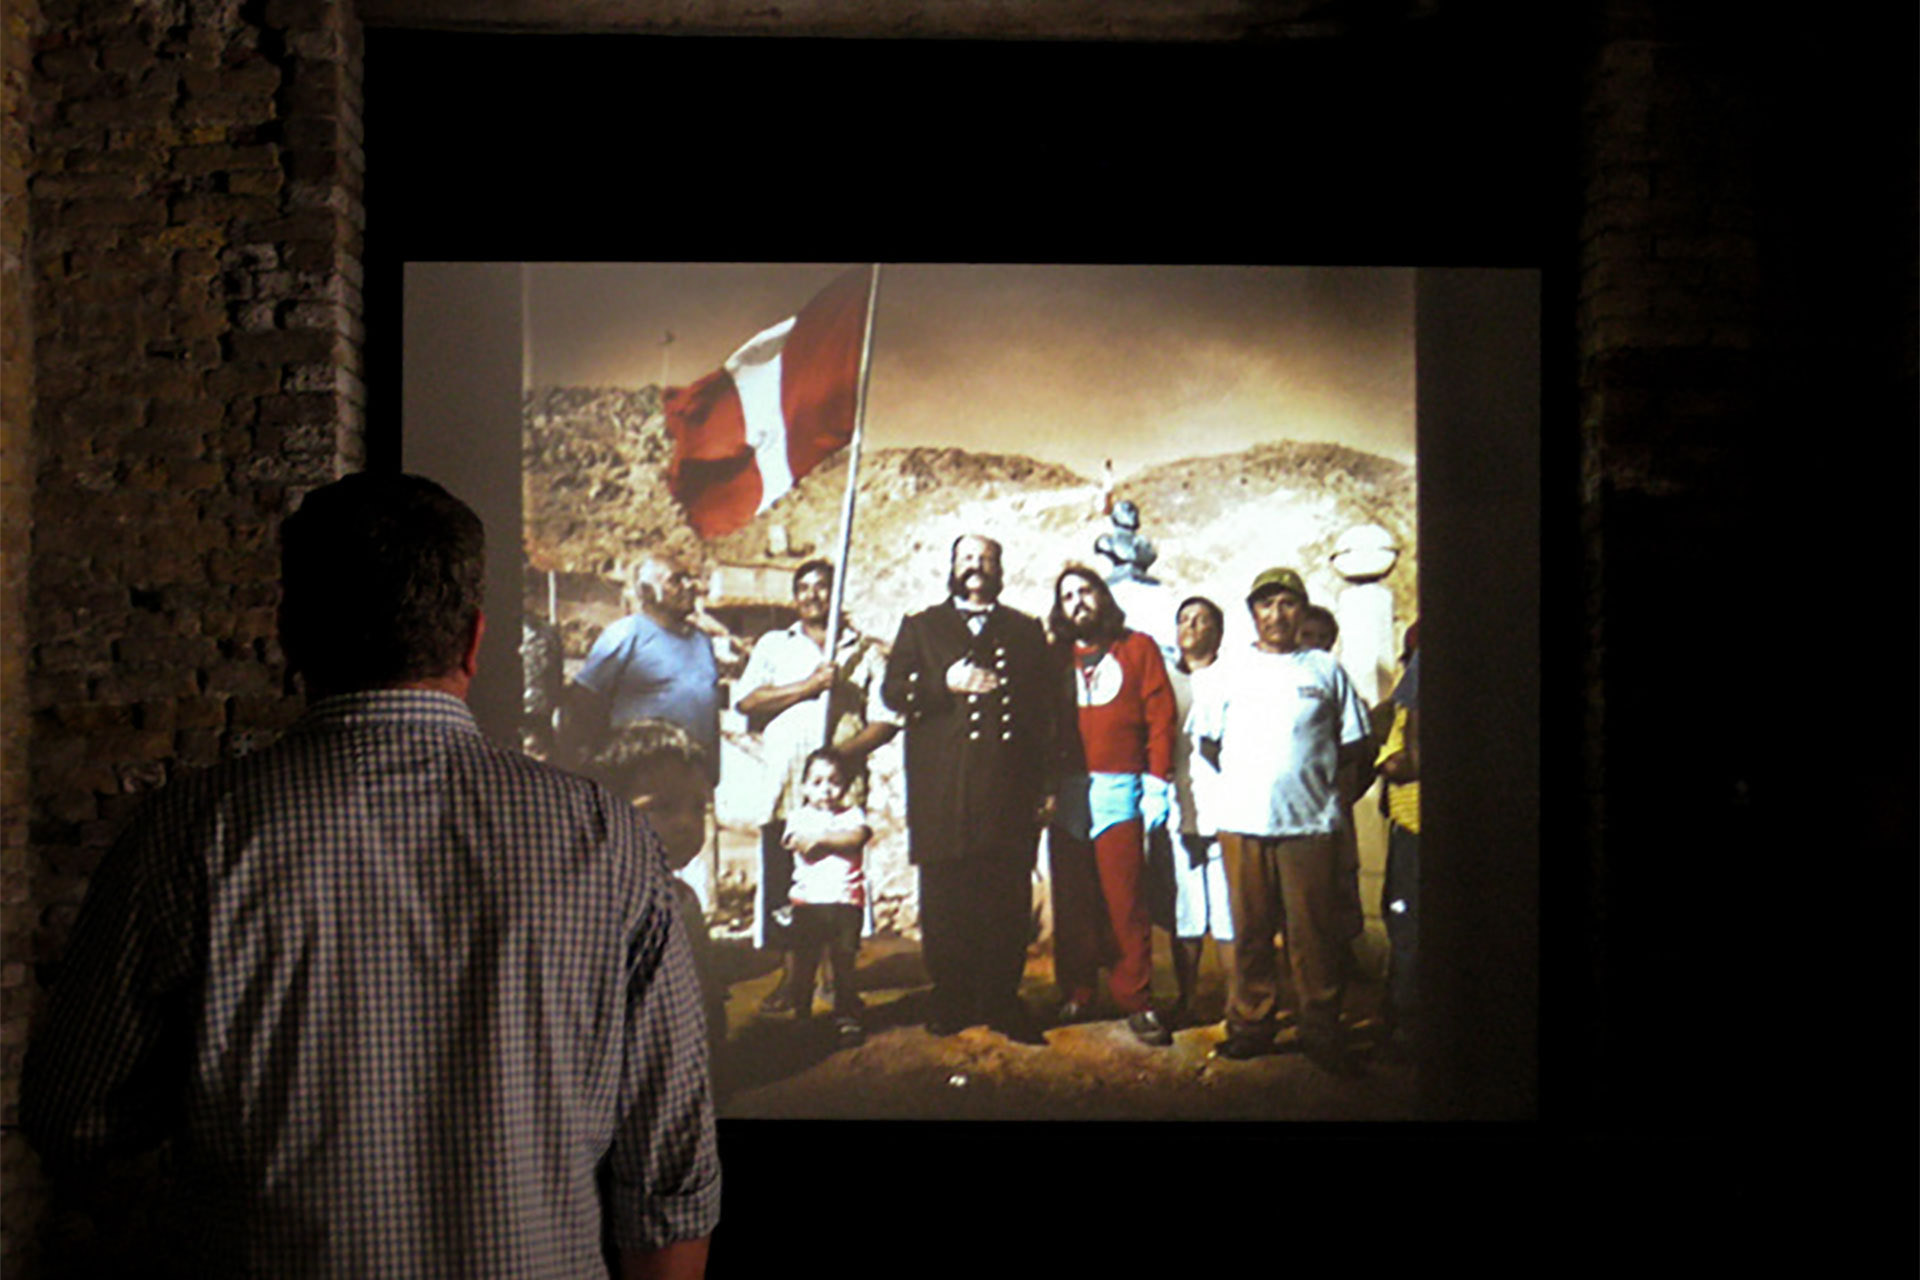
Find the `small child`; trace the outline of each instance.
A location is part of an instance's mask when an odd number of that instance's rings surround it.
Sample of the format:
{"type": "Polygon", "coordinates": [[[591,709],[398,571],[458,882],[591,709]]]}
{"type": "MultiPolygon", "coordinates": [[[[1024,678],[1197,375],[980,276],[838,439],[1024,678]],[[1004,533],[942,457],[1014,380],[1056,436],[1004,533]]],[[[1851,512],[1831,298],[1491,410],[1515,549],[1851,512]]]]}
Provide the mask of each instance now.
{"type": "MultiPolygon", "coordinates": [[[[855,987],[854,966],[864,915],[866,888],[863,867],[864,850],[872,834],[863,811],[848,801],[855,766],[837,751],[826,747],[809,754],[803,768],[799,806],[788,809],[784,845],[796,855],[790,893],[792,949],[787,954],[789,991],[811,993],[822,952],[826,955],[832,980],[836,1031],[842,1043],[858,1043],[864,1035],[857,1015],[863,1007],[855,987]]],[[[807,1019],[812,1013],[810,997],[796,1002],[796,1018],[807,1019]]]]}
{"type": "Polygon", "coordinates": [[[681,727],[665,720],[646,720],[612,730],[606,745],[596,757],[594,775],[643,814],[661,842],[669,866],[675,873],[670,882],[676,909],[689,942],[702,994],[712,1061],[727,1037],[726,992],[715,982],[711,935],[697,894],[679,875],[705,847],[712,786],[704,749],[681,727]]]}

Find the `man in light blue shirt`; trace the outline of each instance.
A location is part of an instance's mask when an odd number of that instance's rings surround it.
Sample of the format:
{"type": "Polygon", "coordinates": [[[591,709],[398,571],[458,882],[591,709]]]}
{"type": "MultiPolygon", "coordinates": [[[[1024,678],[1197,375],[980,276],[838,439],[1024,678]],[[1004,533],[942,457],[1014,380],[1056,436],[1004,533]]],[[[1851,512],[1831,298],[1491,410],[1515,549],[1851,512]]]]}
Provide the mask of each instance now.
{"type": "Polygon", "coordinates": [[[603,741],[608,730],[648,719],[662,719],[681,726],[701,745],[715,770],[719,756],[719,704],[718,671],[711,638],[694,623],[694,605],[699,581],[680,561],[667,554],[654,554],[640,565],[636,585],[642,609],[606,627],[568,686],[562,711],[562,735],[577,760],[586,758],[603,741]]]}

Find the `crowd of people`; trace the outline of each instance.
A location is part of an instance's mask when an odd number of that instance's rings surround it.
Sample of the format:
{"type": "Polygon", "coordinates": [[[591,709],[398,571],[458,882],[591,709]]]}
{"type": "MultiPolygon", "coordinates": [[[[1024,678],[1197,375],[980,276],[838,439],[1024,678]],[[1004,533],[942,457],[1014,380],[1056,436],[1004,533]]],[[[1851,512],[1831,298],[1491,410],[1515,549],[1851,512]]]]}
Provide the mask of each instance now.
{"type": "MultiPolygon", "coordinates": [[[[1342,1005],[1363,920],[1354,804],[1383,773],[1392,839],[1383,908],[1392,956],[1385,1020],[1402,1048],[1412,1037],[1417,926],[1417,663],[1388,704],[1370,710],[1333,654],[1339,624],[1293,569],[1275,567],[1256,576],[1244,597],[1255,638],[1223,652],[1224,609],[1203,595],[1181,601],[1173,653],[1132,627],[1102,574],[1077,564],[1059,572],[1045,621],[1001,604],[1002,546],[989,537],[964,535],[952,544],[945,598],[904,618],[890,646],[842,625],[829,661],[833,564],[810,559],[792,574],[795,623],[760,637],[737,683],[735,706],[761,736],[768,783],[762,800],[755,943],[786,957],[780,981],[759,1012],[810,1019],[822,960],[837,1035],[848,1044],[864,1036],[853,962],[870,904],[865,879],[865,760],[903,731],[908,855],[918,877],[922,958],[931,983],[924,1025],[938,1036],[982,1024],[1021,1042],[1043,1044],[1045,1027],[1117,1016],[1143,1044],[1164,1047],[1192,1019],[1205,936],[1213,936],[1228,983],[1222,1057],[1243,1060],[1273,1049],[1283,966],[1297,1000],[1298,1042],[1310,1061],[1341,1075],[1358,1069],[1342,1029],[1342,1005]],[[1031,883],[1044,829],[1052,900],[1056,1007],[1039,1016],[1018,995],[1032,932],[1031,883]],[[1176,989],[1170,1003],[1153,992],[1153,928],[1168,932],[1176,989]]],[[[695,624],[691,574],[662,558],[640,573],[641,614],[607,628],[563,704],[593,724],[616,758],[659,721],[685,716],[694,747],[718,719],[718,688],[707,638],[695,624]]]]}

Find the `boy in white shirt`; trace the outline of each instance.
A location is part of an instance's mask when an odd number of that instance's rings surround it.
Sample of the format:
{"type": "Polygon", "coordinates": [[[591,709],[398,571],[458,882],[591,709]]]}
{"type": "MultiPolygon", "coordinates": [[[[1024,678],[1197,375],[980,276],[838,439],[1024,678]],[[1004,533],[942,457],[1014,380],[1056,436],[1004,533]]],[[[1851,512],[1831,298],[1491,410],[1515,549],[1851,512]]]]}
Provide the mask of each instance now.
{"type": "MultiPolygon", "coordinates": [[[[843,1043],[857,1043],[864,1037],[858,1015],[863,1006],[855,988],[854,967],[867,898],[862,858],[873,833],[862,809],[849,803],[854,767],[840,752],[824,747],[806,757],[798,806],[789,809],[783,843],[795,856],[790,898],[793,918],[788,962],[790,991],[812,993],[816,970],[824,951],[832,978],[836,1032],[843,1043]]],[[[796,1004],[796,1018],[806,1020],[812,1012],[810,999],[796,1004]]]]}

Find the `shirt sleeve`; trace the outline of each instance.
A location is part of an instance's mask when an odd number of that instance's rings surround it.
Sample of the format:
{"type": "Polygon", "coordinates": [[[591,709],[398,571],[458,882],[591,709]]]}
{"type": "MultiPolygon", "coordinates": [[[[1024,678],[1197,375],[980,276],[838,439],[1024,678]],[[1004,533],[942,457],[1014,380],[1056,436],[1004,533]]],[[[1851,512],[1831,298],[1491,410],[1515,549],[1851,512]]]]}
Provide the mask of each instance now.
{"type": "Polygon", "coordinates": [[[609,820],[614,839],[632,846],[631,856],[645,861],[642,900],[630,938],[627,971],[627,1018],[620,1118],[607,1161],[606,1211],[615,1243],[623,1250],[653,1251],[675,1242],[710,1236],[718,1217],[721,1188],[702,1001],[688,941],[673,901],[670,878],[657,840],[638,826],[626,806],[615,806],[609,820]]]}
{"type": "Polygon", "coordinates": [[[1147,731],[1148,771],[1166,781],[1173,778],[1175,745],[1179,732],[1175,695],[1157,644],[1141,633],[1142,638],[1142,702],[1147,731]]]}
{"type": "Polygon", "coordinates": [[[1409,660],[1406,668],[1394,690],[1391,699],[1396,705],[1409,708],[1418,708],[1419,660],[1419,653],[1416,651],[1409,660]]]}
{"type": "Polygon", "coordinates": [[[630,660],[636,644],[636,637],[630,625],[623,621],[609,625],[599,635],[582,665],[573,677],[573,681],[598,694],[610,695],[615,687],[620,669],[630,660]]]}
{"type": "Polygon", "coordinates": [[[1220,740],[1223,735],[1225,708],[1224,694],[1226,682],[1214,677],[1203,679],[1197,677],[1192,680],[1192,701],[1184,731],[1197,743],[1201,739],[1220,740]]]}
{"type": "Polygon", "coordinates": [[[158,1144],[181,1109],[191,1054],[196,885],[189,865],[167,865],[165,829],[156,827],[151,806],[108,852],[95,873],[72,932],[43,1018],[22,1067],[20,1114],[23,1129],[52,1172],[78,1171],[108,1156],[133,1152],[158,1144]]]}
{"type": "Polygon", "coordinates": [[[1333,680],[1340,709],[1341,724],[1339,742],[1343,748],[1367,740],[1371,735],[1371,719],[1365,704],[1344,668],[1338,662],[1333,662],[1333,680]]]}
{"type": "Polygon", "coordinates": [[[776,651],[780,643],[781,632],[773,631],[764,635],[755,643],[739,679],[736,683],[734,699],[736,705],[743,698],[762,688],[783,682],[775,680],[776,651]]]}
{"type": "Polygon", "coordinates": [[[913,615],[903,620],[887,662],[883,684],[884,702],[899,713],[900,722],[910,724],[948,710],[951,704],[945,681],[945,671],[934,672],[927,669],[920,636],[921,625],[913,615]]]}
{"type": "Polygon", "coordinates": [[[863,645],[860,658],[858,679],[865,691],[864,717],[868,724],[880,723],[898,726],[903,723],[903,717],[888,704],[883,695],[885,671],[879,644],[869,641],[863,645]]]}

